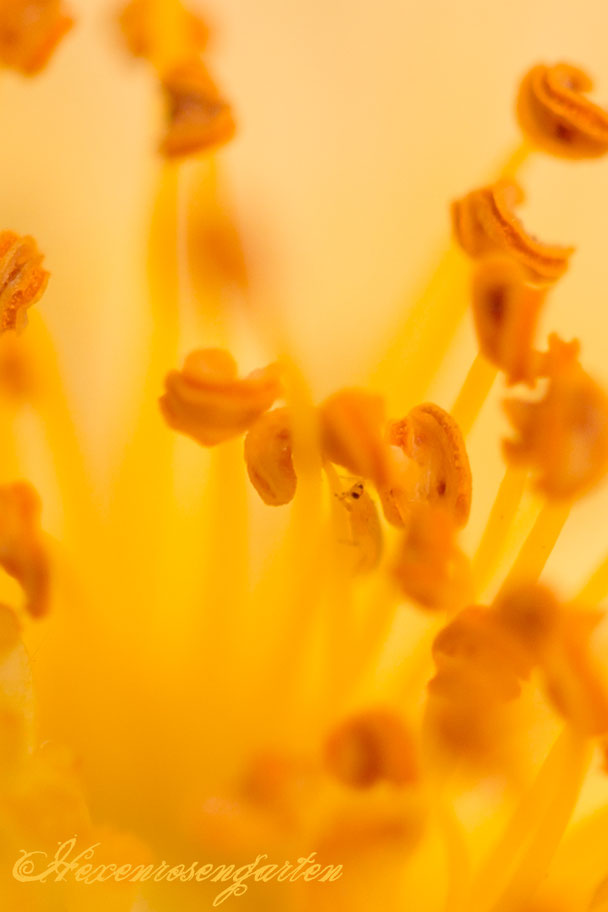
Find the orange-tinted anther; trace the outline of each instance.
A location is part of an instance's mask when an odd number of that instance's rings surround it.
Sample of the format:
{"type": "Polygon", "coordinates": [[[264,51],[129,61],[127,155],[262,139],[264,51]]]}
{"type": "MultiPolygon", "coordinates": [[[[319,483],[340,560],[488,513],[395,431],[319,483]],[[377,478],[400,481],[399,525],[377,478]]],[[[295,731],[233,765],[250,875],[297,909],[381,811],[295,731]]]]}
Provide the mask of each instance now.
{"type": "Polygon", "coordinates": [[[205,446],[212,446],[246,432],[260,416],[270,408],[281,392],[278,366],[273,364],[253,372],[245,378],[237,378],[237,364],[228,352],[217,349],[207,349],[193,352],[187,358],[181,371],[170,371],[165,380],[165,393],[160,400],[161,411],[170,427],[190,437],[205,446]]]}
{"type": "Polygon", "coordinates": [[[320,407],[320,421],[324,454],[329,461],[344,467],[355,475],[372,480],[377,486],[388,482],[391,472],[390,449],[385,440],[384,432],[385,416],[384,403],[381,396],[361,389],[352,388],[338,391],[325,400],[320,407]]]}
{"type": "Polygon", "coordinates": [[[533,347],[538,322],[546,293],[544,288],[530,283],[524,270],[514,261],[507,257],[489,257],[478,264],[473,277],[472,290],[472,309],[480,351],[490,362],[505,373],[508,384],[522,382],[531,383],[535,380],[538,366],[538,357],[533,347]]]}
{"type": "Polygon", "coordinates": [[[344,544],[347,554],[348,563],[354,574],[361,574],[370,572],[378,565],[382,553],[383,541],[382,529],[376,505],[366,490],[362,482],[357,482],[347,490],[336,495],[347,512],[350,537],[344,544]]]}
{"type": "Polygon", "coordinates": [[[277,506],[289,503],[295,495],[297,480],[292,458],[292,441],[288,410],[284,407],[267,412],[257,419],[247,434],[244,446],[245,459],[249,478],[263,501],[269,505],[277,506]]]}
{"type": "Polygon", "coordinates": [[[431,610],[454,609],[465,605],[470,596],[470,570],[468,562],[456,544],[456,528],[452,516],[442,508],[424,504],[415,504],[411,508],[393,568],[394,575],[403,593],[423,607],[431,610]]]}
{"type": "Polygon", "coordinates": [[[0,566],[19,583],[24,592],[26,600],[25,608],[32,617],[41,617],[47,613],[49,600],[49,565],[40,527],[41,504],[38,495],[29,484],[22,482],[0,486],[0,566]]]}
{"type": "Polygon", "coordinates": [[[464,609],[438,634],[433,645],[433,654],[438,673],[433,683],[433,689],[438,692],[444,680],[450,679],[453,674],[466,675],[468,680],[486,688],[490,692],[506,701],[517,696],[520,690],[520,681],[529,671],[528,662],[517,641],[497,622],[493,612],[486,608],[474,606],[464,609]]]}
{"type": "Polygon", "coordinates": [[[540,662],[556,635],[560,621],[560,605],[555,595],[546,587],[537,583],[528,583],[504,591],[499,594],[493,606],[496,622],[522,646],[533,663],[540,662]]]}
{"type": "Polygon", "coordinates": [[[590,101],[585,94],[593,89],[593,82],[586,72],[575,66],[565,63],[559,63],[551,66],[537,65],[528,72],[521,83],[517,103],[517,113],[520,125],[531,141],[545,151],[558,156],[574,159],[599,157],[608,151],[608,111],[590,101]]]}
{"type": "Polygon", "coordinates": [[[16,70],[28,76],[36,74],[45,67],[58,44],[73,25],[73,20],[64,10],[62,0],[3,0],[0,4],[0,65],[16,70]]]}
{"type": "Polygon", "coordinates": [[[229,141],[235,134],[235,124],[230,106],[222,97],[204,65],[195,59],[177,66],[164,76],[162,83],[168,102],[168,123],[161,145],[161,152],[168,158],[188,156],[209,151],[229,141]]]}
{"type": "Polygon", "coordinates": [[[576,347],[566,345],[552,335],[549,351],[545,357],[545,366],[549,381],[545,396],[539,401],[509,400],[505,401],[505,409],[517,436],[504,442],[506,460],[515,465],[527,465],[537,473],[539,488],[549,497],[567,499],[583,494],[603,477],[608,469],[608,397],[598,384],[583,370],[576,356],[576,347]]]}
{"type": "Polygon", "coordinates": [[[463,436],[455,420],[445,411],[435,404],[426,403],[413,408],[404,419],[392,423],[389,428],[388,437],[390,443],[401,448],[404,454],[418,464],[420,471],[415,490],[409,492],[410,499],[443,507],[451,516],[458,527],[465,525],[469,516],[472,494],[472,476],[463,436]]]}
{"type": "Polygon", "coordinates": [[[574,248],[543,243],[527,232],[520,220],[514,213],[514,208],[523,201],[524,195],[518,184],[508,179],[501,179],[495,184],[475,190],[452,204],[452,220],[454,233],[458,242],[465,252],[474,258],[482,257],[495,253],[507,254],[521,264],[533,281],[541,283],[552,283],[561,277],[567,269],[574,248]]]}
{"type": "Polygon", "coordinates": [[[15,612],[7,605],[0,603],[0,661],[16,647],[20,639],[20,626],[15,612]]]}
{"type": "Polygon", "coordinates": [[[27,324],[26,310],[38,301],[44,292],[50,275],[42,266],[43,255],[39,251],[35,241],[29,236],[22,237],[11,231],[1,231],[0,236],[0,333],[10,330],[21,331],[27,324]]]}
{"type": "MultiPolygon", "coordinates": [[[[153,12],[152,7],[154,0],[131,0],[123,8],[119,15],[119,24],[129,51],[134,57],[140,57],[150,60],[153,56],[156,42],[154,32],[153,12]]],[[[188,9],[181,7],[181,12],[184,22],[183,34],[184,38],[184,46],[182,50],[184,56],[190,57],[201,53],[206,47],[209,37],[209,29],[202,17],[188,9]]]]}
{"type": "Polygon", "coordinates": [[[346,720],[333,731],[326,742],[325,754],[326,764],[331,774],[342,783],[354,788],[363,789],[371,787],[380,782],[387,782],[396,786],[403,786],[415,782],[418,774],[415,748],[412,735],[402,719],[390,709],[377,708],[362,712],[346,720]]]}

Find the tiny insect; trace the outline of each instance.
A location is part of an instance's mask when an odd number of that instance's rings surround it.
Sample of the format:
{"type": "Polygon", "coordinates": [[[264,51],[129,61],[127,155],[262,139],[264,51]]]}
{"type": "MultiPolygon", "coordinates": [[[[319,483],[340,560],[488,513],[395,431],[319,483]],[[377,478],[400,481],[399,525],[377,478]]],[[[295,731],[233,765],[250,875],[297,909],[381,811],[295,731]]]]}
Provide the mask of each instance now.
{"type": "Polygon", "coordinates": [[[350,538],[345,544],[351,547],[354,557],[352,571],[356,574],[368,573],[378,565],[382,551],[382,531],[377,509],[375,503],[365,489],[363,482],[357,481],[350,488],[336,495],[348,513],[348,523],[350,534],[350,538]]]}

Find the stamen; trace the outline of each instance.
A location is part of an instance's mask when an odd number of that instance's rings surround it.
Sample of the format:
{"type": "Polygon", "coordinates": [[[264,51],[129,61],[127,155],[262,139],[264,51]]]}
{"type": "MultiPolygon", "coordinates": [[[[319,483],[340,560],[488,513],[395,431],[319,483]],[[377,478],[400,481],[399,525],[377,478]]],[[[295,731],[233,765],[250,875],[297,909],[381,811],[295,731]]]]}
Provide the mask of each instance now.
{"type": "Polygon", "coordinates": [[[475,190],[452,204],[452,217],[455,236],[462,249],[472,257],[477,258],[496,253],[503,253],[515,259],[528,273],[532,281],[551,284],[561,277],[567,269],[574,248],[543,243],[528,233],[513,211],[514,207],[523,201],[524,195],[518,184],[513,181],[503,179],[492,185],[475,190]]]}
{"type": "Polygon", "coordinates": [[[452,416],[433,403],[426,403],[413,408],[404,419],[390,423],[388,437],[391,445],[399,447],[405,455],[416,462],[420,468],[420,477],[415,491],[406,491],[409,500],[440,506],[450,513],[457,527],[465,526],[469,516],[472,494],[472,476],[462,432],[452,416]]]}
{"type": "Polygon", "coordinates": [[[167,158],[179,158],[208,151],[226,143],[234,137],[235,124],[230,106],[222,97],[204,65],[196,59],[174,67],[163,76],[162,85],[169,105],[169,118],[165,134],[161,144],[161,151],[167,158]]]}
{"type": "Polygon", "coordinates": [[[417,759],[412,734],[398,715],[391,710],[379,708],[367,710],[341,723],[329,736],[325,749],[326,764],[331,774],[344,784],[356,789],[367,789],[383,781],[399,787],[414,783],[418,779],[417,759]]]}
{"type": "Polygon", "coordinates": [[[508,535],[520,506],[526,485],[527,471],[519,467],[508,466],[502,479],[489,515],[479,544],[472,563],[472,572],[476,593],[482,593],[493,575],[508,535]]]}
{"type": "Polygon", "coordinates": [[[244,379],[238,379],[236,363],[228,352],[218,349],[207,349],[193,352],[187,357],[181,372],[173,371],[168,374],[165,381],[166,392],[159,401],[162,413],[171,428],[185,434],[205,446],[212,446],[244,433],[264,412],[270,408],[281,392],[278,366],[274,364],[254,372],[244,379]]]}
{"type": "Polygon", "coordinates": [[[593,81],[583,69],[566,63],[558,63],[550,66],[540,64],[534,67],[524,77],[518,94],[517,111],[520,125],[531,141],[544,151],[557,156],[574,159],[599,157],[608,152],[608,112],[591,101],[583,94],[593,90],[593,81]]]}
{"type": "Polygon", "coordinates": [[[0,564],[8,574],[17,580],[22,588],[26,597],[26,610],[33,618],[39,618],[47,613],[49,601],[49,566],[40,528],[41,503],[37,494],[29,484],[21,482],[0,487],[0,564]]]}
{"type": "Polygon", "coordinates": [[[1,231],[0,236],[0,333],[10,330],[22,331],[27,324],[26,310],[38,301],[44,292],[50,275],[42,266],[43,255],[39,252],[35,241],[29,236],[21,237],[10,231],[1,231]]]}
{"type": "MultiPolygon", "coordinates": [[[[142,57],[154,63],[156,57],[157,41],[155,33],[155,0],[130,0],[119,14],[119,24],[129,51],[135,57],[142,57]]],[[[175,7],[175,15],[182,21],[180,41],[171,43],[178,45],[180,57],[189,58],[201,53],[206,47],[209,37],[209,29],[202,17],[178,3],[175,7]]]]}
{"type": "Polygon", "coordinates": [[[496,367],[491,364],[484,355],[478,353],[474,359],[451,410],[452,416],[466,439],[470,432],[494,384],[498,372],[496,367]]]}
{"type": "Polygon", "coordinates": [[[293,465],[291,435],[288,410],[281,408],[264,413],[251,427],[245,439],[245,458],[249,478],[264,502],[269,505],[279,506],[289,503],[295,495],[297,480],[293,465]]]}
{"type": "Polygon", "coordinates": [[[536,403],[517,399],[506,401],[505,408],[518,436],[504,443],[505,456],[510,464],[530,466],[537,474],[537,487],[549,497],[563,499],[578,497],[600,481],[608,469],[608,396],[582,368],[577,358],[577,349],[552,336],[549,351],[545,357],[545,372],[549,377],[549,384],[544,398],[536,403]]]}
{"type": "Polygon", "coordinates": [[[467,560],[455,543],[456,528],[452,515],[440,507],[424,503],[412,506],[393,569],[394,576],[404,594],[415,601],[420,606],[429,610],[456,610],[468,601],[471,593],[470,567],[467,560]]]}
{"type": "Polygon", "coordinates": [[[593,605],[598,604],[608,597],[608,557],[607,555],[591,575],[575,599],[584,604],[589,604],[593,605]]]}
{"type": "Polygon", "coordinates": [[[59,43],[73,25],[73,20],[65,11],[61,0],[4,0],[0,6],[0,64],[29,76],[35,75],[46,66],[59,43]]]}
{"type": "Polygon", "coordinates": [[[320,419],[323,448],[327,459],[345,468],[354,475],[369,479],[378,485],[387,484],[391,474],[390,450],[384,439],[385,410],[382,397],[361,389],[345,389],[331,395],[320,407],[320,419]]]}

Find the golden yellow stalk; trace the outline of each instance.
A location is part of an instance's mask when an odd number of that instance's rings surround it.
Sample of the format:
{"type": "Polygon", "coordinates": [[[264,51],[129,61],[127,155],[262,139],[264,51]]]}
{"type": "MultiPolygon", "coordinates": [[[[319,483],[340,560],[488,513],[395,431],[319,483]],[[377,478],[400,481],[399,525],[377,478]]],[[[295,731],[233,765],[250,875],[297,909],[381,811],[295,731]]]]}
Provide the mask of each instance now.
{"type": "Polygon", "coordinates": [[[527,471],[519,467],[508,466],[498,489],[496,497],[489,514],[487,522],[472,563],[473,581],[476,594],[482,593],[491,579],[520,505],[525,488],[527,471]]]}
{"type": "Polygon", "coordinates": [[[465,438],[472,428],[487,398],[499,371],[479,352],[473,361],[457,397],[451,410],[452,415],[458,424],[465,438]]]}
{"type": "Polygon", "coordinates": [[[523,582],[532,582],[538,579],[558,539],[564,525],[570,514],[572,503],[568,501],[548,501],[541,509],[532,528],[503,584],[503,590],[523,582]]]}
{"type": "Polygon", "coordinates": [[[476,877],[472,888],[469,907],[484,912],[506,912],[517,907],[517,900],[528,898],[544,874],[571,817],[590,758],[590,747],[568,725],[551,748],[530,788],[522,797],[502,835],[487,857],[476,877]]]}
{"type": "Polygon", "coordinates": [[[605,600],[608,596],[608,557],[607,555],[590,576],[580,591],[577,596],[577,600],[593,605],[597,604],[605,600]]]}

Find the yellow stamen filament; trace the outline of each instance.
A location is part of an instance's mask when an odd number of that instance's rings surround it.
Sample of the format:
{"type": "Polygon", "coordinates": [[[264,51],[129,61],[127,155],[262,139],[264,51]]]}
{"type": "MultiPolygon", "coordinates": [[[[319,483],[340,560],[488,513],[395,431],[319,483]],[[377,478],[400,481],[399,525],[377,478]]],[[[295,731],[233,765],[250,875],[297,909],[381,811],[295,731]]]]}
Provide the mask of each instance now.
{"type": "Polygon", "coordinates": [[[527,473],[523,468],[508,466],[500,484],[472,563],[472,570],[475,592],[482,593],[493,575],[496,568],[508,535],[519,509],[525,488],[527,473]]]}
{"type": "Polygon", "coordinates": [[[522,547],[502,587],[504,591],[512,586],[536,581],[541,574],[552,551],[570,514],[572,504],[568,501],[549,502],[542,507],[529,534],[522,547]]]}
{"type": "Polygon", "coordinates": [[[608,596],[608,555],[598,566],[584,585],[577,596],[577,600],[584,604],[594,605],[603,602],[608,596]]]}
{"type": "Polygon", "coordinates": [[[478,354],[473,361],[451,410],[452,415],[465,437],[469,434],[494,384],[498,371],[482,354],[478,354]]]}

